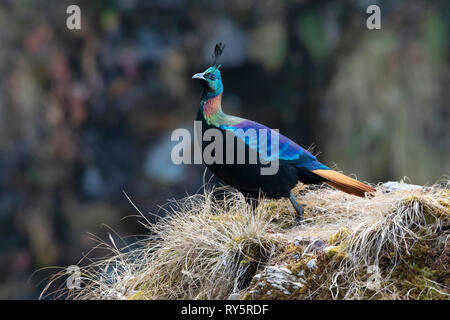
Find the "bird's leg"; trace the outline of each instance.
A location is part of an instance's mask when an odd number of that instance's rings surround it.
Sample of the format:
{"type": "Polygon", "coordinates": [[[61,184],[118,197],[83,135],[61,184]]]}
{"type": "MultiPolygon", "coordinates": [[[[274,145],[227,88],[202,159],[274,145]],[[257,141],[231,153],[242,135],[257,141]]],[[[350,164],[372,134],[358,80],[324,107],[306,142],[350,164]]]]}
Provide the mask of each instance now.
{"type": "Polygon", "coordinates": [[[296,200],[294,196],[291,191],[289,198],[289,199],[299,216],[299,219],[301,223],[303,219],[303,215],[304,209],[303,210],[304,205],[303,204],[299,204],[296,200]]]}

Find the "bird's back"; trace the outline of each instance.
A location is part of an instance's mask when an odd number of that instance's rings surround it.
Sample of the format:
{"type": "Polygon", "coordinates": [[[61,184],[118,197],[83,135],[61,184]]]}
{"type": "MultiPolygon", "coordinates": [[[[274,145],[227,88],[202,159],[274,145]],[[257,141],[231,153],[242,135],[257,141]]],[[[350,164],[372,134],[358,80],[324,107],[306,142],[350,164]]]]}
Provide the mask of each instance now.
{"type": "MultiPolygon", "coordinates": [[[[207,167],[216,175],[226,183],[238,189],[245,194],[256,197],[260,191],[270,198],[288,197],[290,191],[304,175],[304,183],[319,183],[324,180],[319,177],[310,173],[309,169],[322,168],[328,168],[322,164],[309,152],[288,138],[274,130],[257,122],[225,114],[220,117],[220,122],[213,123],[206,121],[201,106],[196,119],[202,121],[203,133],[210,129],[215,129],[220,132],[225,143],[221,151],[224,159],[222,163],[206,163],[207,167]],[[261,173],[261,169],[270,167],[272,161],[278,161],[278,170],[274,174],[266,175],[261,173]],[[238,150],[245,150],[245,163],[238,163],[238,150]],[[229,143],[233,143],[233,154],[232,161],[225,163],[230,149],[229,143]],[[273,152],[272,139],[278,140],[278,152],[273,152]],[[256,163],[250,163],[251,152],[257,152],[256,163]]],[[[202,140],[202,151],[212,142],[202,140]]]]}
{"type": "MultiPolygon", "coordinates": [[[[364,197],[366,193],[373,193],[375,189],[358,181],[331,169],[320,162],[309,152],[285,136],[257,122],[225,114],[222,110],[221,105],[223,86],[219,65],[214,64],[202,73],[195,74],[192,78],[199,79],[204,89],[203,94],[197,114],[197,119],[202,121],[203,134],[209,129],[215,129],[223,142],[221,146],[213,137],[209,142],[202,138],[203,156],[207,150],[213,153],[221,152],[220,156],[214,155],[206,163],[209,169],[227,183],[248,194],[258,195],[259,190],[274,198],[290,196],[290,190],[300,181],[309,184],[314,184],[324,182],[345,192],[364,197]],[[266,174],[262,174],[262,168],[267,165],[271,168],[273,163],[278,170],[266,174]],[[242,149],[245,153],[244,162],[239,162],[242,158],[242,149]],[[254,155],[256,152],[256,162],[249,162],[254,159],[254,155]],[[230,158],[230,150],[234,152],[230,158]],[[209,145],[214,142],[213,148],[209,145]],[[228,139],[231,135],[232,139],[228,139]]],[[[219,45],[216,49],[221,52],[223,48],[219,45]]]]}

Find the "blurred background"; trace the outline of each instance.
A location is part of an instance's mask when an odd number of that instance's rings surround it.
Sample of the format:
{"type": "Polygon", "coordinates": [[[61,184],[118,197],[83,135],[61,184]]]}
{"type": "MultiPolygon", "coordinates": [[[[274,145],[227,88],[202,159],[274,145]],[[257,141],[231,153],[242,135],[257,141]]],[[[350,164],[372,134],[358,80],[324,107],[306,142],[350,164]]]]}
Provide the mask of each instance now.
{"type": "Polygon", "coordinates": [[[210,65],[214,43],[221,41],[227,46],[221,59],[225,90],[223,104],[226,112],[246,117],[276,128],[305,147],[315,144],[321,160],[363,180],[373,182],[402,179],[405,175],[415,184],[433,184],[450,172],[450,1],[408,1],[226,0],[149,0],[71,1],[59,0],[1,0],[0,8],[0,298],[36,299],[44,286],[38,283],[48,275],[45,270],[32,275],[40,267],[74,265],[94,244],[88,232],[107,240],[108,226],[123,235],[146,233],[134,218],[124,219],[136,213],[121,191],[126,192],[143,212],[158,213],[160,205],[200,190],[204,169],[202,165],[172,166],[170,159],[172,129],[192,127],[202,88],[190,77],[210,65]],[[381,7],[381,30],[368,30],[366,8],[373,3],[381,7]],[[72,3],[81,7],[81,30],[68,30],[66,9],[72,3]]]}

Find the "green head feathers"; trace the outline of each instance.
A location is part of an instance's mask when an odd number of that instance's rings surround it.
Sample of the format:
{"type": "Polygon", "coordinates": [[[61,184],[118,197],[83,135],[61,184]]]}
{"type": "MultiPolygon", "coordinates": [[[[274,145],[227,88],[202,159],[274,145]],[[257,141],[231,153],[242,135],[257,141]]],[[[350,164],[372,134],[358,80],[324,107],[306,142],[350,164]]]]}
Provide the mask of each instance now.
{"type": "Polygon", "coordinates": [[[224,47],[221,42],[220,44],[216,44],[213,57],[213,65],[207,69],[202,73],[197,73],[191,78],[195,79],[199,79],[203,87],[205,88],[207,95],[212,96],[217,96],[223,92],[223,87],[220,70],[221,64],[217,64],[217,58],[222,54],[224,47]]]}

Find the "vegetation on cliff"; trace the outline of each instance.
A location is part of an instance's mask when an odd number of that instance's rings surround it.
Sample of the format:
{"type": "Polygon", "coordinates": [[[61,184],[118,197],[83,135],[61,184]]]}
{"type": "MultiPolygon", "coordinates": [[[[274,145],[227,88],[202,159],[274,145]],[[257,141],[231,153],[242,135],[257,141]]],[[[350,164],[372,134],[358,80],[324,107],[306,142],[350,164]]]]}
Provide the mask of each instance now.
{"type": "Polygon", "coordinates": [[[262,200],[254,211],[236,191],[229,189],[205,190],[204,194],[194,195],[170,204],[167,215],[153,224],[143,221],[150,232],[132,247],[119,248],[114,240],[100,243],[99,248],[107,248],[111,254],[100,261],[96,261],[81,270],[81,290],[50,290],[52,281],[65,275],[61,273],[52,278],[42,296],[67,295],[76,299],[338,299],[448,299],[450,295],[450,198],[449,181],[437,185],[420,188],[399,184],[394,187],[388,184],[378,185],[375,199],[362,199],[325,187],[310,189],[300,184],[295,191],[299,202],[306,204],[304,222],[300,225],[293,209],[286,200],[262,200]]]}

